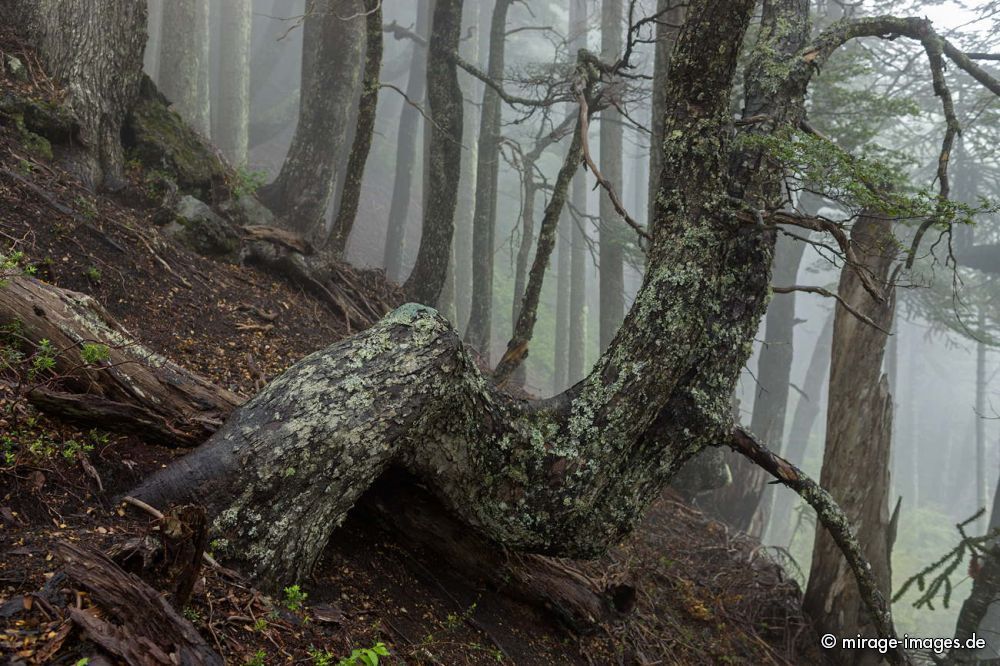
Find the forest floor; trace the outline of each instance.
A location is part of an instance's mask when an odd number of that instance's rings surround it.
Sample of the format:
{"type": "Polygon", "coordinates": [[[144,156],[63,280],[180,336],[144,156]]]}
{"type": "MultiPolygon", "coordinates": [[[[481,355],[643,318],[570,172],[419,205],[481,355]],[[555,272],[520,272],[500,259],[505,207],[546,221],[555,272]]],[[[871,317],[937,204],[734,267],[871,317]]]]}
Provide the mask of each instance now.
{"type": "MultiPolygon", "coordinates": [[[[632,536],[599,561],[566,563],[572,570],[605,586],[627,582],[637,592],[633,609],[585,637],[563,628],[551,612],[525,605],[479,581],[464,579],[435,557],[406,549],[379,525],[354,515],[336,532],[310,582],[271,599],[227,571],[206,567],[183,614],[230,664],[336,664],[354,650],[384,643],[389,653],[384,663],[477,664],[483,663],[560,664],[822,663],[814,633],[800,611],[801,591],[758,543],[711,520],[667,490],[632,536]]],[[[92,295],[139,340],[180,364],[246,397],[298,359],[347,335],[349,327],[321,302],[284,281],[250,267],[210,261],[170,242],[157,232],[147,178],[137,167],[130,172],[131,185],[115,195],[90,193],[23,130],[0,113],[0,255],[19,250],[40,280],[92,295]]],[[[8,371],[0,385],[0,660],[26,664],[98,664],[98,649],[53,599],[59,596],[85,608],[93,604],[57,574],[61,564],[51,551],[60,540],[106,549],[151,531],[154,519],[113,501],[146,475],[185,453],[132,437],[83,428],[34,411],[8,371]]],[[[0,96],[11,90],[58,102],[58,90],[42,90],[0,75],[0,96]]],[[[383,295],[393,287],[371,273],[358,277],[383,295]]],[[[30,66],[38,67],[28,52],[19,53],[30,66]]]]}

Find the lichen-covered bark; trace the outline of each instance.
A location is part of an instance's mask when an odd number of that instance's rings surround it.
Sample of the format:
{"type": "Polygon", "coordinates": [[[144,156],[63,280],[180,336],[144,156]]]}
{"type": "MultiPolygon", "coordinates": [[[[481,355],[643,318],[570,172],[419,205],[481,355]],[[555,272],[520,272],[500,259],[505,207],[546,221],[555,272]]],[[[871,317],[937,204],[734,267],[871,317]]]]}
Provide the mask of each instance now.
{"type": "Polygon", "coordinates": [[[294,366],[245,406],[205,446],[150,479],[137,493],[154,502],[191,498],[206,502],[236,558],[260,581],[276,585],[305,575],[350,505],[389,462],[398,462],[416,473],[456,514],[494,540],[520,550],[583,557],[599,554],[629,531],[672,473],[697,450],[726,439],[730,426],[728,401],[766,300],[772,239],[755,226],[741,223],[726,196],[730,158],[728,97],[742,34],[749,22],[754,2],[702,0],[684,37],[672,78],[664,174],[685,174],[685,178],[664,178],[656,212],[665,221],[654,234],[649,271],[625,324],[592,373],[575,387],[551,401],[527,402],[512,399],[483,379],[448,323],[426,307],[405,306],[368,331],[314,355],[294,366]]]}
{"type": "Polygon", "coordinates": [[[348,162],[339,208],[330,233],[328,243],[333,251],[340,255],[344,253],[358,210],[364,173],[374,133],[379,91],[383,47],[382,26],[382,4],[380,0],[365,0],[366,20],[366,50],[363,80],[354,139],[348,162]]]}
{"type": "Polygon", "coordinates": [[[334,190],[338,160],[345,144],[359,80],[365,41],[365,13],[363,0],[311,0],[307,5],[303,30],[302,69],[299,116],[294,136],[280,173],[274,182],[261,189],[260,195],[264,203],[279,215],[283,226],[307,236],[322,233],[326,209],[334,190]]]}
{"type": "Polygon", "coordinates": [[[451,256],[455,214],[461,170],[464,109],[461,89],[458,82],[457,67],[452,55],[458,51],[461,36],[462,14],[462,0],[435,0],[428,51],[427,74],[427,93],[428,109],[431,120],[426,167],[422,231],[415,266],[403,287],[412,301],[435,305],[444,285],[451,256]]]}
{"type": "MultiPolygon", "coordinates": [[[[773,451],[781,453],[793,355],[793,334],[795,323],[795,293],[775,295],[770,302],[765,320],[764,342],[760,352],[755,383],[756,387],[750,429],[773,451]]],[[[706,502],[711,508],[711,512],[735,529],[760,537],[767,517],[762,505],[768,479],[766,473],[756,465],[740,456],[731,456],[728,462],[733,476],[731,483],[713,492],[706,502]]],[[[794,286],[805,244],[787,236],[777,238],[771,282],[780,286],[794,286]]]]}
{"type": "MultiPolygon", "coordinates": [[[[865,270],[886,290],[884,302],[875,301],[863,286],[855,270],[843,269],[838,292],[841,297],[876,323],[882,331],[860,320],[838,303],[834,325],[827,416],[827,438],[820,481],[851,520],[885,597],[890,594],[890,546],[887,539],[892,403],[882,365],[887,335],[883,332],[891,327],[895,298],[888,278],[897,253],[890,219],[864,214],[852,228],[851,241],[865,270]]],[[[802,604],[821,632],[844,636],[871,635],[872,623],[838,548],[826,531],[816,530],[808,587],[802,604]]],[[[866,651],[837,655],[854,663],[878,663],[877,654],[866,651]]]]}
{"type": "MultiPolygon", "coordinates": [[[[496,216],[502,101],[497,90],[485,85],[483,94],[477,154],[476,198],[473,219],[472,299],[468,326],[465,332],[465,341],[489,359],[491,354],[492,334],[493,268],[494,240],[496,216]]],[[[502,81],[505,65],[506,32],[507,14],[513,0],[497,0],[491,18],[489,35],[488,76],[495,81],[502,81]]]]}
{"type": "Polygon", "coordinates": [[[0,13],[23,35],[30,37],[43,59],[50,75],[65,86],[68,95],[66,104],[79,121],[80,129],[78,138],[82,151],[71,151],[68,157],[84,181],[94,187],[105,184],[113,188],[121,184],[124,159],[121,143],[121,130],[124,117],[138,96],[142,69],[142,56],[146,38],[146,3],[142,0],[109,0],[97,3],[86,0],[0,0],[0,13]]]}
{"type": "Polygon", "coordinates": [[[661,14],[656,27],[656,39],[654,57],[653,83],[650,103],[652,111],[649,168],[649,200],[647,210],[651,219],[662,165],[662,153],[659,148],[663,140],[664,117],[666,86],[670,63],[680,29],[685,17],[687,3],[680,0],[657,0],[656,10],[661,14]]]}

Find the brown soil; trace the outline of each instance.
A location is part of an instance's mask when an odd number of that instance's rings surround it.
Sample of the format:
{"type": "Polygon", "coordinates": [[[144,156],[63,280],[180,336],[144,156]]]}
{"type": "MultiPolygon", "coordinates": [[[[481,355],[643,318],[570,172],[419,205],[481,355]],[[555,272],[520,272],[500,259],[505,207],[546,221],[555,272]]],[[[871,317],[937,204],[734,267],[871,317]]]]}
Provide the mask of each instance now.
{"type": "MultiPolygon", "coordinates": [[[[799,589],[754,541],[731,533],[667,492],[634,535],[600,561],[572,563],[581,573],[610,585],[625,581],[638,591],[633,611],[591,636],[579,637],[560,627],[551,614],[524,605],[476,581],[465,580],[431,556],[405,550],[377,526],[354,515],[338,530],[312,580],[302,587],[309,596],[303,609],[291,611],[282,599],[268,599],[239,580],[207,568],[185,613],[230,664],[247,663],[263,650],[263,663],[322,663],[310,650],[325,650],[338,658],[383,641],[391,653],[386,663],[477,664],[565,664],[820,663],[814,636],[801,614],[799,589]]],[[[21,132],[0,117],[0,253],[20,249],[45,281],[93,295],[139,339],[183,365],[247,397],[300,357],[344,337],[348,327],[318,300],[277,278],[247,267],[212,262],[171,244],[157,233],[142,173],[132,173],[132,188],[112,196],[90,194],[54,161],[27,151],[21,132]]],[[[0,532],[0,657],[15,663],[75,664],[98,649],[60,613],[51,614],[38,602],[26,610],[23,596],[43,588],[60,566],[50,553],[56,540],[80,542],[104,549],[150,530],[152,519],[114,504],[113,497],[183,452],[155,446],[138,438],[90,432],[33,412],[7,382],[0,387],[0,532]],[[66,454],[68,441],[90,443],[92,452],[66,454]],[[97,474],[87,472],[86,458],[97,474]]],[[[37,76],[23,84],[0,75],[0,95],[7,86],[43,99],[59,93],[37,76]]],[[[38,68],[28,51],[0,38],[0,54],[13,51],[38,68]]]]}

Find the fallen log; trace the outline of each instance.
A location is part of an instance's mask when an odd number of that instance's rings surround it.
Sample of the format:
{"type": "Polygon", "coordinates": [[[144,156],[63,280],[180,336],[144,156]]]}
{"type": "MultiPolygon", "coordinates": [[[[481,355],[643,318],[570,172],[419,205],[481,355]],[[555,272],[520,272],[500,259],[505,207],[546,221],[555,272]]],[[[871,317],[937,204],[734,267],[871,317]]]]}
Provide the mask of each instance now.
{"type": "Polygon", "coordinates": [[[152,666],[182,664],[193,666],[222,666],[223,660],[206,642],[191,623],[170,605],[162,595],[137,577],[124,571],[102,553],[87,547],[60,541],[55,547],[55,554],[65,562],[64,571],[68,578],[88,592],[91,599],[101,611],[100,616],[89,609],[69,608],[70,617],[93,641],[110,654],[133,666],[152,666]]]}
{"type": "Polygon", "coordinates": [[[2,344],[18,348],[28,357],[37,351],[42,340],[47,340],[51,349],[52,367],[31,377],[25,368],[17,384],[30,401],[46,411],[111,430],[137,433],[148,439],[170,446],[194,446],[201,443],[217,429],[233,409],[243,402],[242,398],[177,365],[142,345],[91,297],[81,293],[59,288],[27,276],[19,275],[8,278],[0,292],[0,325],[3,329],[2,344]],[[84,356],[88,346],[97,352],[88,359],[84,356]]]}

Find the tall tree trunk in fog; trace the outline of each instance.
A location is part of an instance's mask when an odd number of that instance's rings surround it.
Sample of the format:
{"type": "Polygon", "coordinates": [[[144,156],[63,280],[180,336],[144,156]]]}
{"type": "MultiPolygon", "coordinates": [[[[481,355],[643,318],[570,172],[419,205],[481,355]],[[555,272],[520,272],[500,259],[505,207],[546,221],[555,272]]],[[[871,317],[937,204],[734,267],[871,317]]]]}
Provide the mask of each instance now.
{"type": "Polygon", "coordinates": [[[382,19],[382,0],[365,0],[366,22],[366,43],[364,72],[355,133],[346,169],[345,179],[338,211],[334,219],[327,244],[339,255],[343,255],[356,218],[361,195],[364,173],[374,134],[380,85],[380,77],[383,48],[382,19]]]}
{"type": "Polygon", "coordinates": [[[146,2],[142,0],[107,0],[97,3],[86,0],[0,0],[0,14],[25,37],[30,37],[51,76],[66,87],[65,105],[72,111],[79,123],[79,149],[69,155],[72,167],[89,186],[103,185],[113,188],[121,186],[124,159],[121,138],[122,121],[138,96],[142,67],[142,55],[146,40],[146,2]]]}
{"type": "MultiPolygon", "coordinates": [[[[456,284],[455,303],[456,316],[454,322],[457,330],[464,331],[469,320],[472,298],[471,286],[473,279],[473,221],[477,183],[479,107],[475,102],[482,97],[480,81],[470,76],[466,76],[461,79],[464,101],[463,136],[463,153],[460,188],[456,217],[453,270],[456,284]]],[[[463,9],[463,38],[458,52],[466,61],[479,64],[479,43],[481,38],[479,28],[480,14],[483,10],[480,2],[466,2],[463,9]]]]}
{"type": "Polygon", "coordinates": [[[560,220],[558,232],[556,272],[557,273],[556,313],[552,389],[555,394],[568,386],[569,341],[570,313],[570,302],[572,286],[571,263],[571,244],[573,219],[565,209],[560,220]]]}
{"type": "MultiPolygon", "coordinates": [[[[784,457],[794,464],[801,467],[804,462],[806,451],[816,420],[822,408],[821,395],[829,366],[835,314],[832,312],[827,318],[814,346],[806,371],[789,430],[786,449],[784,457]]],[[[775,493],[774,509],[768,519],[768,542],[780,545],[787,544],[791,537],[792,519],[792,510],[796,499],[788,493],[775,493]]]]}
{"type": "MultiPolygon", "coordinates": [[[[602,191],[600,195],[599,262],[600,323],[599,338],[601,352],[607,348],[619,328],[624,317],[624,245],[626,241],[624,226],[608,194],[602,191]]],[[[604,178],[620,191],[623,181],[622,151],[623,147],[623,134],[622,115],[613,107],[608,107],[601,112],[600,127],[600,169],[604,178]]],[[[614,62],[620,57],[623,45],[623,0],[602,0],[601,43],[601,56],[605,62],[614,62]]]]}
{"type": "MultiPolygon", "coordinates": [[[[837,500],[857,531],[857,537],[886,598],[890,596],[891,588],[888,534],[889,510],[888,505],[892,408],[887,379],[882,370],[887,334],[857,318],[838,303],[834,322],[827,416],[827,435],[820,484],[837,500]]],[[[841,554],[825,528],[816,529],[809,580],[802,606],[815,622],[818,632],[842,636],[873,635],[873,627],[841,554]]],[[[888,281],[895,258],[895,242],[889,218],[863,215],[855,222],[850,239],[861,266],[882,289],[885,301],[877,302],[864,288],[855,270],[847,266],[842,270],[838,295],[884,330],[891,328],[895,302],[894,288],[888,281]]],[[[843,663],[874,664],[882,661],[876,651],[864,650],[851,654],[832,652],[843,663]]]]}
{"type": "MultiPolygon", "coordinates": [[[[477,157],[477,185],[473,227],[472,299],[469,321],[464,340],[489,360],[492,338],[493,261],[499,167],[499,146],[501,126],[501,98],[496,90],[486,85],[483,95],[477,157]]],[[[513,0],[496,0],[490,26],[487,73],[494,81],[500,81],[504,75],[507,13],[513,0]]]]}
{"type": "MultiPolygon", "coordinates": [[[[567,351],[567,370],[566,385],[571,385],[583,378],[585,371],[587,339],[587,271],[588,253],[586,231],[587,219],[576,219],[571,212],[568,233],[570,240],[570,290],[567,351]]],[[[581,48],[585,48],[587,43],[587,9],[586,0],[570,0],[569,21],[570,53],[575,54],[581,48]]],[[[586,215],[588,211],[586,178],[584,173],[577,173],[572,181],[570,200],[572,206],[579,215],[586,215]]],[[[665,114],[665,108],[660,108],[661,115],[665,114]]],[[[656,150],[660,150],[663,146],[657,145],[656,150]]],[[[658,189],[658,182],[653,188],[658,189]]]]}
{"type": "MultiPolygon", "coordinates": [[[[986,377],[986,345],[977,339],[976,347],[975,424],[975,462],[976,508],[987,508],[986,491],[986,438],[985,431],[987,382],[986,377]]],[[[988,518],[984,513],[984,517],[977,521],[977,530],[980,534],[984,534],[988,518]]],[[[983,330],[985,326],[985,316],[982,308],[980,308],[979,317],[979,329],[983,330]]]]}
{"type": "MultiPolygon", "coordinates": [[[[795,323],[795,293],[775,294],[769,305],[765,321],[765,339],[759,355],[755,394],[750,429],[773,450],[780,451],[783,436],[792,362],[793,331],[795,323]]],[[[767,478],[762,470],[736,454],[728,453],[726,457],[733,476],[732,483],[711,493],[704,501],[712,513],[734,528],[759,537],[762,533],[766,518],[761,509],[767,478]]],[[[775,286],[790,286],[795,284],[805,244],[781,234],[776,243],[772,280],[775,286]]]]}
{"type": "Polygon", "coordinates": [[[275,181],[261,189],[261,198],[279,217],[283,226],[304,235],[316,236],[322,244],[325,213],[335,188],[338,163],[347,139],[355,97],[358,88],[365,43],[365,11],[363,0],[313,0],[308,3],[303,29],[302,70],[299,116],[293,139],[280,172],[275,181]]]}
{"type": "Polygon", "coordinates": [[[158,82],[161,41],[161,28],[163,12],[163,0],[147,0],[147,40],[144,55],[144,70],[154,82],[158,82]]]}
{"type": "MultiPolygon", "coordinates": [[[[418,130],[423,121],[420,111],[409,104],[404,104],[400,116],[396,147],[395,174],[392,198],[386,236],[384,267],[389,278],[398,282],[403,281],[403,259],[407,217],[412,208],[412,189],[413,173],[417,155],[418,130]]],[[[414,43],[410,70],[406,91],[407,98],[414,103],[422,102],[425,94],[427,77],[427,46],[414,43]]],[[[430,38],[432,0],[418,0],[416,31],[419,36],[430,38]]]]}
{"type": "Polygon", "coordinates": [[[204,94],[203,86],[209,67],[209,6],[207,0],[170,0],[163,2],[161,32],[161,48],[159,70],[159,88],[172,103],[175,110],[197,131],[208,138],[211,130],[209,98],[204,94]]]}
{"type": "Polygon", "coordinates": [[[655,201],[662,163],[662,152],[660,148],[663,142],[664,116],[662,112],[667,103],[665,82],[669,72],[670,62],[679,32],[684,20],[687,4],[682,0],[657,0],[657,12],[663,12],[656,27],[656,41],[654,55],[654,68],[651,99],[651,147],[649,159],[648,219],[652,219],[651,214],[655,206],[655,201]]]}
{"type": "Polygon", "coordinates": [[[219,90],[216,98],[219,108],[216,116],[218,120],[214,142],[234,165],[245,165],[247,157],[249,118],[250,47],[252,9],[252,0],[222,0],[220,26],[220,59],[219,90]]]}
{"type": "Polygon", "coordinates": [[[424,206],[420,243],[414,268],[404,285],[408,298],[416,302],[431,305],[436,304],[446,278],[451,256],[455,214],[461,170],[464,105],[453,54],[459,50],[462,21],[462,0],[435,0],[428,51],[427,72],[427,97],[430,120],[430,138],[426,164],[424,206]]]}

